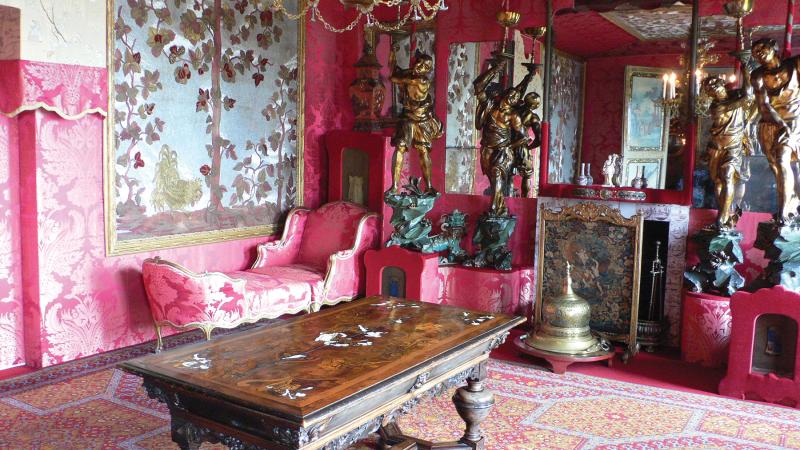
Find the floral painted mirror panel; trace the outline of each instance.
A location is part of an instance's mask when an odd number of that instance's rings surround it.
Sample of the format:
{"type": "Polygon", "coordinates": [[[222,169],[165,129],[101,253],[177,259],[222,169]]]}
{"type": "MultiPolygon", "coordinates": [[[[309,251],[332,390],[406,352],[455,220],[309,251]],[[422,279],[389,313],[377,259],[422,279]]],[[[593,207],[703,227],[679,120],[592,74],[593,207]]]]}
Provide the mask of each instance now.
{"type": "Polygon", "coordinates": [[[302,203],[303,95],[304,25],[264,7],[230,0],[198,0],[195,9],[185,2],[158,2],[109,0],[108,48],[110,93],[106,153],[106,230],[108,254],[117,254],[263,235],[274,232],[286,211],[302,203]]]}

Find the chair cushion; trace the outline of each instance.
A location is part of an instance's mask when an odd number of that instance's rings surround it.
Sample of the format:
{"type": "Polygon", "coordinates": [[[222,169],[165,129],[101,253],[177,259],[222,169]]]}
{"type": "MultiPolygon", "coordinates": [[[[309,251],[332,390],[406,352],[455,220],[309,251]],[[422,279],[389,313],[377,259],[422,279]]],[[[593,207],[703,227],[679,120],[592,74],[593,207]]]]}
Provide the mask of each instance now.
{"type": "Polygon", "coordinates": [[[308,307],[313,301],[321,298],[324,283],[323,278],[325,274],[313,267],[302,265],[293,265],[289,266],[267,266],[243,271],[228,273],[232,277],[247,280],[245,298],[251,318],[258,317],[279,315],[289,311],[294,312],[308,307]]]}
{"type": "Polygon", "coordinates": [[[310,213],[306,223],[298,256],[298,262],[315,268],[319,270],[325,270],[329,257],[338,251],[352,248],[359,222],[366,212],[364,208],[348,202],[334,202],[329,203],[310,213]]]}
{"type": "Polygon", "coordinates": [[[226,328],[235,326],[248,316],[247,302],[240,286],[235,285],[230,279],[220,275],[196,276],[187,273],[173,265],[146,261],[143,266],[143,278],[153,318],[156,322],[168,321],[176,325],[183,326],[193,323],[213,323],[226,328]]]}

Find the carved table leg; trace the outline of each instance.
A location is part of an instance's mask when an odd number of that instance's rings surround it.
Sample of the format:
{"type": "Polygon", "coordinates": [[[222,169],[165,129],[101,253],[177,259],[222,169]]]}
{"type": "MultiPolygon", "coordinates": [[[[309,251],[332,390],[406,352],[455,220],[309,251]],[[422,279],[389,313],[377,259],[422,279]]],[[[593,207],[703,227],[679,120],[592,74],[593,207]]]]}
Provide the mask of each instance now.
{"type": "Polygon", "coordinates": [[[457,411],[466,424],[466,430],[460,442],[474,449],[484,449],[485,443],[480,426],[481,422],[486,418],[495,402],[493,394],[484,388],[484,383],[487,373],[487,363],[483,362],[475,368],[467,380],[468,385],[457,389],[452,399],[457,411]]]}

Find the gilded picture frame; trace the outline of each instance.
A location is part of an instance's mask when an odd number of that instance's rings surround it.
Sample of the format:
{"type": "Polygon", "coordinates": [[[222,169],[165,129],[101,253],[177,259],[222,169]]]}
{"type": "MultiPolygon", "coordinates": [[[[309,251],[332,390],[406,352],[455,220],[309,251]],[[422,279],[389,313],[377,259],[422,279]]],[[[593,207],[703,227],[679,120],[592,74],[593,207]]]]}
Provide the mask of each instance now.
{"type": "MultiPolygon", "coordinates": [[[[136,0],[106,0],[107,25],[108,115],[105,126],[104,170],[106,253],[111,256],[276,234],[288,209],[303,205],[304,96],[305,74],[305,22],[296,21],[251,2],[244,4],[230,0],[202,0],[199,13],[184,0],[159,4],[136,0]]],[[[302,9],[305,0],[286,1],[288,10],[302,9]]]]}
{"type": "Polygon", "coordinates": [[[644,175],[647,181],[645,188],[650,188],[663,189],[663,181],[662,174],[665,172],[663,166],[664,162],[661,158],[636,158],[634,159],[625,159],[624,162],[623,186],[631,186],[634,178],[641,174],[643,168],[644,175]]]}
{"type": "Polygon", "coordinates": [[[591,329],[611,341],[626,344],[629,354],[636,353],[641,258],[644,217],[640,212],[627,219],[618,210],[601,204],[580,203],[557,210],[542,207],[539,213],[538,240],[537,282],[533,325],[536,330],[540,325],[543,299],[561,295],[567,260],[572,266],[573,290],[591,304],[591,329]]]}
{"type": "Polygon", "coordinates": [[[622,131],[623,157],[633,152],[665,153],[663,144],[664,138],[664,110],[657,107],[656,102],[662,97],[663,89],[663,81],[662,76],[672,70],[668,68],[645,67],[639,66],[625,66],[624,97],[622,131]]]}

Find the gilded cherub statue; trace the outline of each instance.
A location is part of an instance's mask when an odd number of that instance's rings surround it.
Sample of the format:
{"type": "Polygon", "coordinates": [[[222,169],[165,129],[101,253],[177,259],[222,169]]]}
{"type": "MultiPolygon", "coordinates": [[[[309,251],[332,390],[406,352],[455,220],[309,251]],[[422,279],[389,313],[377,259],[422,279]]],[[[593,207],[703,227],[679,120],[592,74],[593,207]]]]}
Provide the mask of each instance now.
{"type": "Polygon", "coordinates": [[[741,212],[740,206],[744,195],[745,181],[749,178],[745,158],[751,155],[752,151],[746,134],[747,124],[754,114],[752,90],[749,85],[748,78],[745,74],[743,88],[729,91],[725,85],[725,80],[720,77],[708,77],[702,83],[702,92],[711,98],[709,113],[712,119],[708,146],[709,170],[711,178],[714,183],[718,207],[718,211],[715,225],[717,229],[734,229],[741,212]],[[731,211],[735,206],[736,212],[731,211]]]}
{"type": "Polygon", "coordinates": [[[789,58],[782,61],[778,56],[777,42],[770,38],[762,38],[752,44],[752,54],[755,61],[761,65],[753,71],[750,78],[755,92],[755,100],[760,116],[758,127],[759,141],[775,175],[777,184],[778,208],[777,218],[779,223],[785,223],[791,218],[797,218],[800,199],[796,190],[796,178],[791,165],[793,160],[797,160],[800,155],[800,124],[798,120],[800,113],[800,57],[789,58]]]}
{"type": "MultiPolygon", "coordinates": [[[[528,66],[529,72],[519,85],[507,89],[501,92],[497,89],[490,89],[492,80],[504,70],[508,61],[498,57],[490,68],[480,75],[472,84],[478,101],[476,111],[476,128],[482,131],[480,152],[482,173],[489,178],[493,197],[491,210],[494,215],[503,216],[508,214],[503,195],[509,190],[512,171],[516,165],[515,149],[533,145],[528,139],[523,118],[524,112],[520,110],[520,102],[533,76],[533,65],[528,66]]],[[[519,156],[523,157],[526,151],[530,155],[530,150],[522,150],[519,156]]],[[[526,170],[521,162],[524,174],[526,170]]],[[[532,124],[534,118],[529,116],[532,124]]]]}
{"type": "Polygon", "coordinates": [[[428,192],[435,191],[431,179],[431,162],[429,153],[434,139],[440,138],[443,134],[442,124],[433,114],[433,102],[431,94],[431,83],[430,74],[433,64],[433,59],[428,55],[418,52],[412,67],[408,69],[402,69],[396,66],[391,77],[392,83],[398,85],[402,92],[402,111],[392,141],[395,148],[393,162],[392,185],[389,191],[396,194],[400,180],[404,157],[409,148],[414,148],[418,151],[423,178],[428,192]]]}
{"type": "MultiPolygon", "coordinates": [[[[527,198],[530,193],[530,184],[534,174],[534,167],[535,151],[541,144],[541,120],[539,116],[535,111],[539,108],[540,102],[540,95],[534,92],[531,92],[525,95],[520,110],[523,127],[534,135],[533,139],[526,142],[526,144],[515,147],[514,152],[514,171],[522,177],[521,182],[522,196],[527,198]]],[[[509,185],[513,185],[513,178],[506,181],[509,185]]]]}

